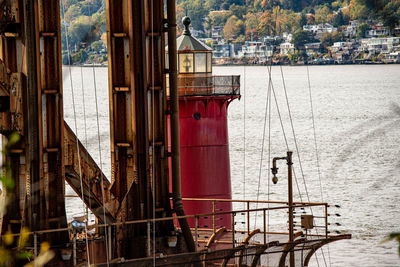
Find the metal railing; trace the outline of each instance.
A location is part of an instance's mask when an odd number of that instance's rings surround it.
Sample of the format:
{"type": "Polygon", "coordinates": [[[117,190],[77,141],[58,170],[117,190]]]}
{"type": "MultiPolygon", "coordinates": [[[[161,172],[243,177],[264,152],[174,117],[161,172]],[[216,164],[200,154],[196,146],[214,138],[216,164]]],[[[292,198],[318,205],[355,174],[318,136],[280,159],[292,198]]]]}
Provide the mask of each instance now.
{"type": "MultiPolygon", "coordinates": [[[[240,96],[240,76],[236,75],[224,76],[209,76],[183,75],[178,77],[178,92],[179,96],[240,96]]],[[[169,88],[167,85],[167,94],[169,97],[169,88]]]]}
{"type": "MultiPolygon", "coordinates": [[[[232,221],[232,225],[226,227],[226,232],[232,235],[230,241],[224,240],[215,241],[215,243],[223,243],[231,246],[233,250],[239,245],[261,245],[271,241],[267,236],[270,235],[282,235],[286,240],[280,243],[288,242],[288,235],[287,228],[280,231],[273,231],[269,232],[266,225],[267,219],[267,214],[269,211],[288,210],[288,202],[278,201],[262,201],[240,200],[184,198],[183,201],[199,201],[211,203],[209,213],[180,216],[176,216],[164,218],[147,219],[103,224],[87,225],[86,228],[89,231],[100,228],[107,229],[106,234],[101,239],[108,239],[108,244],[112,244],[112,227],[124,227],[127,225],[143,225],[147,230],[147,242],[151,242],[152,237],[151,232],[155,223],[169,221],[173,220],[176,226],[179,218],[193,219],[196,225],[192,229],[195,241],[196,247],[200,247],[199,243],[209,243],[209,238],[208,240],[198,233],[205,232],[212,235],[218,233],[217,220],[218,216],[226,215],[231,217],[232,221]],[[245,209],[240,209],[229,211],[218,211],[217,206],[219,202],[245,203],[245,209]],[[199,226],[199,219],[212,218],[212,228],[203,228],[199,226]],[[251,226],[255,218],[254,214],[262,214],[262,227],[251,226]],[[253,238],[253,234],[258,236],[257,242],[239,241],[236,235],[240,234],[243,237],[253,238]],[[243,215],[245,219],[244,223],[237,219],[237,215],[243,215]],[[252,208],[253,204],[261,207],[252,208]],[[266,208],[265,205],[271,205],[266,208]],[[237,227],[241,225],[244,227],[237,227]]],[[[81,232],[86,227],[66,227],[68,228],[50,229],[24,233],[33,236],[33,252],[36,257],[38,254],[38,246],[40,241],[44,241],[40,236],[57,232],[68,231],[72,237],[72,256],[74,260],[74,264],[76,264],[77,247],[76,243],[77,239],[76,233],[81,232]]],[[[294,202],[293,205],[294,210],[320,206],[323,210],[323,215],[313,217],[324,219],[325,223],[320,226],[323,230],[322,234],[307,235],[322,239],[328,238],[328,224],[327,220],[328,216],[327,203],[316,203],[294,202]]],[[[112,256],[111,245],[106,249],[110,259],[112,256]]],[[[80,239],[85,240],[85,235],[81,235],[80,239]]],[[[21,234],[11,234],[18,237],[21,234]]]]}
{"type": "MultiPolygon", "coordinates": [[[[259,234],[262,235],[264,243],[267,241],[267,235],[273,234],[288,235],[287,228],[277,232],[267,231],[267,219],[269,211],[288,210],[288,202],[280,201],[263,201],[241,200],[219,199],[184,198],[182,199],[184,203],[188,201],[205,202],[211,203],[208,214],[190,215],[185,216],[189,219],[194,217],[196,222],[194,231],[197,232],[200,228],[198,222],[200,218],[211,218],[211,223],[212,227],[207,229],[214,234],[218,230],[217,223],[219,216],[226,215],[231,216],[232,220],[232,226],[229,226],[228,232],[232,232],[232,240],[235,240],[235,233],[247,234],[248,235],[258,228],[256,224],[258,214],[261,214],[262,220],[259,234]],[[246,208],[245,209],[219,212],[217,208],[217,203],[244,203],[246,208]],[[240,221],[236,218],[237,213],[245,218],[240,221]],[[241,225],[243,228],[239,228],[235,225],[241,225]],[[251,207],[255,205],[257,206],[255,208],[251,207]]],[[[297,219],[301,218],[302,214],[306,214],[305,208],[316,207],[320,207],[319,214],[317,209],[313,209],[314,217],[319,224],[314,225],[315,229],[322,229],[314,236],[321,236],[328,237],[328,203],[308,202],[293,202],[293,208],[295,211],[297,219]]],[[[301,222],[296,221],[295,228],[300,229],[301,227],[301,222]]],[[[198,243],[197,234],[195,234],[195,242],[198,243]]]]}

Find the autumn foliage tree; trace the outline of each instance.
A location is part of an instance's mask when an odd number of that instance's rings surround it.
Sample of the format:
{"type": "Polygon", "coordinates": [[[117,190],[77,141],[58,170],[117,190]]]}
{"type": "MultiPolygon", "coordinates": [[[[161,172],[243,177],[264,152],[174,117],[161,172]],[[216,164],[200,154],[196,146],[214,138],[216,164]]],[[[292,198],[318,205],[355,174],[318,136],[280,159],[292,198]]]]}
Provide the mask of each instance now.
{"type": "Polygon", "coordinates": [[[237,17],[233,15],[227,21],[224,27],[223,31],[225,40],[233,40],[239,36],[239,35],[243,35],[245,32],[245,26],[242,20],[238,19],[237,17]]]}

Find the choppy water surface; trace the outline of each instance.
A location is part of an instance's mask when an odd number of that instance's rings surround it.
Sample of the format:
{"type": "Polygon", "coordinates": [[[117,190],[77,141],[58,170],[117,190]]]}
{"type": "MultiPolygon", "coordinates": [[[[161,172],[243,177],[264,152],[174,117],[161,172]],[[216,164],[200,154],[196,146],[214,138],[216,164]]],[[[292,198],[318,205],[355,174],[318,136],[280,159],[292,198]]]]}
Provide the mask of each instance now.
{"type": "MultiPolygon", "coordinates": [[[[340,213],[342,217],[331,217],[330,222],[340,222],[343,226],[331,226],[331,230],[339,230],[343,233],[351,233],[354,238],[331,244],[324,252],[327,266],[400,266],[396,242],[378,243],[390,232],[400,230],[400,121],[400,65],[376,65],[372,66],[310,66],[309,69],[322,183],[322,197],[316,160],[306,67],[282,67],[307,190],[307,194],[299,166],[298,155],[294,154],[294,163],[300,194],[295,186],[295,200],[323,201],[340,205],[340,209],[331,208],[331,213],[340,213]]],[[[242,75],[242,99],[231,103],[229,111],[229,127],[233,197],[237,199],[256,199],[258,190],[260,200],[267,200],[269,191],[271,200],[286,200],[286,166],[280,162],[280,180],[278,184],[268,186],[268,146],[272,156],[285,156],[286,148],[276,106],[272,104],[270,142],[267,134],[264,139],[264,152],[260,183],[260,191],[258,185],[266,99],[268,84],[268,67],[214,67],[214,74],[227,75],[235,74],[242,75]]],[[[87,142],[92,155],[99,163],[96,111],[94,93],[93,72],[92,68],[83,68],[86,123],[86,137],[83,117],[81,68],[71,68],[77,118],[78,134],[83,143],[87,142]]],[[[99,110],[99,119],[103,169],[106,175],[110,176],[108,93],[107,68],[95,68],[99,110]]],[[[272,79],[290,150],[296,151],[283,88],[280,67],[272,67],[272,79]]],[[[67,67],[64,71],[64,96],[65,120],[75,129],[69,72],[67,67]]],[[[69,200],[67,206],[70,218],[83,212],[76,200],[69,200]]],[[[318,253],[318,263],[314,261],[313,266],[326,266],[321,253],[318,253]]]]}

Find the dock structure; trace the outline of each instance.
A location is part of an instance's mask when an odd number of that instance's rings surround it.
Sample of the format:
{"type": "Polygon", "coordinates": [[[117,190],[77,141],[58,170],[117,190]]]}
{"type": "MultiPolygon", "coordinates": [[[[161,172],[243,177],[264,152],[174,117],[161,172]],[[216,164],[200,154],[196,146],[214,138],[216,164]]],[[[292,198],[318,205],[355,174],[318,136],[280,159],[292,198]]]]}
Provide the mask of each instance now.
{"type": "MultiPolygon", "coordinates": [[[[183,87],[178,77],[175,0],[106,0],[109,77],[111,156],[112,173],[109,181],[71,129],[64,121],[63,108],[61,45],[60,0],[0,0],[0,130],[4,145],[13,133],[20,134],[20,141],[8,150],[6,158],[10,163],[10,172],[15,184],[14,192],[3,192],[9,199],[6,213],[1,218],[1,237],[10,232],[19,237],[22,228],[28,229],[29,243],[25,249],[32,252],[34,260],[39,254],[38,245],[46,240],[55,254],[48,266],[70,266],[84,263],[102,266],[170,266],[174,265],[213,266],[286,266],[290,257],[290,266],[304,266],[316,250],[326,243],[351,237],[348,235],[329,235],[327,203],[271,202],[238,201],[245,203],[246,210],[232,209],[232,203],[236,201],[224,197],[216,199],[194,198],[182,199],[181,178],[181,148],[179,136],[179,102],[181,97],[197,97],[183,87]],[[322,221],[320,234],[313,235],[299,231],[294,233],[292,225],[281,231],[268,231],[266,214],[277,210],[290,211],[307,209],[311,207],[320,207],[322,221]],[[87,225],[87,220],[67,225],[65,205],[65,180],[71,186],[96,217],[96,225],[87,225]],[[211,203],[203,207],[215,207],[200,214],[185,214],[183,202],[211,203]],[[251,218],[255,214],[262,214],[262,224],[255,224],[251,218]],[[218,210],[215,203],[231,207],[227,210],[218,210]],[[199,220],[208,221],[212,225],[199,225],[199,220]],[[167,65],[165,49],[167,42],[169,48],[167,65]],[[223,220],[227,225],[219,225],[219,218],[228,218],[223,220]]],[[[214,77],[186,77],[194,83],[216,84],[214,77]]],[[[235,90],[231,92],[223,92],[221,103],[239,97],[235,90]]],[[[215,94],[214,87],[206,88],[205,98],[215,94]]],[[[301,228],[310,229],[314,227],[308,223],[302,218],[301,228]]],[[[208,73],[208,63],[203,66],[208,73]]],[[[189,68],[187,56],[185,68],[189,68]]],[[[207,55],[204,62],[210,61],[207,55]]]]}

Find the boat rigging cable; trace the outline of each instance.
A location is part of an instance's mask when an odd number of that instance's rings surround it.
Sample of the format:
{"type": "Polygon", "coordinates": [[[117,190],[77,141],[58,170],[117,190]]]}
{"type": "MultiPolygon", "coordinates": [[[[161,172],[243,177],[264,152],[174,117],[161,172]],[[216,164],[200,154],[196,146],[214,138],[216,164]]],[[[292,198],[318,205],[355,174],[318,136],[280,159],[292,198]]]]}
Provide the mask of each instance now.
{"type": "MultiPolygon", "coordinates": [[[[95,72],[94,61],[93,64],[92,68],[93,76],[94,86],[96,114],[97,128],[97,134],[98,144],[99,156],[100,170],[103,170],[102,156],[101,149],[101,139],[99,121],[98,103],[97,92],[96,76],[95,72]]],[[[107,237],[108,235],[107,223],[107,219],[105,213],[104,189],[104,182],[103,171],[101,171],[100,174],[101,189],[102,199],[103,211],[104,227],[105,245],[107,266],[109,266],[109,257],[108,252],[109,242],[107,237]]]]}
{"type": "MultiPolygon", "coordinates": [[[[83,211],[85,214],[85,205],[83,201],[84,197],[83,184],[82,176],[81,161],[79,144],[78,133],[77,122],[75,104],[74,92],[74,88],[72,78],[71,64],[70,49],[67,35],[68,31],[66,26],[64,23],[65,31],[65,36],[66,40],[67,52],[69,67],[68,65],[69,74],[69,78],[70,82],[72,99],[73,109],[74,122],[75,130],[76,141],[77,153],[78,160],[79,174],[81,190],[82,204],[83,211]]],[[[85,241],[86,247],[87,261],[88,267],[90,264],[90,259],[88,242],[87,233],[87,220],[84,227],[85,229],[85,241]]],[[[65,13],[64,5],[61,5],[63,10],[62,10],[64,15],[65,13]]]]}
{"type": "MultiPolygon", "coordinates": [[[[265,142],[266,129],[268,113],[270,103],[271,87],[271,67],[272,67],[271,63],[269,67],[268,65],[270,76],[269,74],[268,84],[267,95],[265,107],[264,118],[264,122],[262,140],[259,169],[258,182],[258,183],[256,199],[256,209],[258,209],[258,204],[260,189],[261,176],[262,172],[263,159],[265,142]]],[[[257,212],[256,210],[255,217],[254,228],[256,228],[257,218],[257,212]]],[[[267,171],[269,176],[270,171],[267,171]]],[[[270,158],[268,158],[268,163],[270,160],[270,158]]],[[[270,142],[269,144],[269,149],[270,147],[270,142]]],[[[270,124],[270,120],[268,123],[270,124]]],[[[269,191],[269,187],[268,185],[268,189],[269,191]]]]}
{"type": "MultiPolygon", "coordinates": [[[[110,257],[108,249],[110,245],[109,243],[108,236],[109,236],[107,232],[111,230],[107,228],[107,220],[105,212],[104,188],[103,164],[102,160],[101,139],[100,131],[99,118],[98,104],[97,91],[97,87],[96,76],[94,62],[93,60],[92,64],[93,82],[94,90],[96,113],[97,131],[97,135],[98,147],[99,155],[100,171],[101,169],[100,176],[101,189],[102,201],[103,210],[104,230],[105,247],[106,261],[108,267],[109,265],[109,257],[110,257]]],[[[91,15],[90,17],[89,15],[89,22],[91,26],[92,24],[91,15]]],[[[89,5],[89,12],[91,7],[89,5]]]]}
{"type": "MultiPolygon", "coordinates": [[[[324,202],[323,191],[322,183],[320,166],[319,155],[318,147],[317,143],[317,139],[315,123],[314,109],[313,107],[312,94],[310,78],[308,65],[306,66],[307,74],[308,86],[309,92],[310,104],[312,119],[313,132],[315,149],[316,159],[317,168],[319,181],[320,186],[321,202],[324,202]]],[[[329,245],[327,247],[329,264],[331,267],[331,261],[329,245]]]]}
{"type": "MultiPolygon", "coordinates": [[[[291,126],[293,136],[296,150],[297,156],[299,162],[299,166],[304,185],[307,198],[310,203],[310,198],[308,193],[304,172],[302,166],[300,155],[300,151],[299,150],[296,136],[290,107],[287,93],[286,84],[284,77],[283,70],[282,66],[280,66],[281,78],[282,78],[283,88],[285,95],[289,118],[291,126]]],[[[326,267],[327,265],[324,253],[322,248],[321,247],[321,251],[325,265],[326,267]]],[[[311,206],[310,209],[311,215],[313,215],[313,211],[311,206]]],[[[318,234],[318,230],[319,229],[315,228],[316,233],[318,234]]],[[[318,263],[318,259],[316,256],[317,261],[318,263]]]]}
{"type": "MultiPolygon", "coordinates": [[[[273,94],[274,98],[275,105],[277,109],[277,113],[279,118],[280,123],[284,139],[287,150],[290,150],[286,134],[284,127],[283,122],[278,104],[274,86],[272,80],[271,81],[271,90],[273,94]]],[[[295,179],[296,187],[299,194],[300,201],[303,202],[302,197],[300,191],[299,185],[297,179],[296,172],[295,174],[295,170],[293,167],[293,175],[295,179]]],[[[268,69],[269,73],[269,75],[271,75],[271,71],[272,70],[268,69]]]]}
{"type": "MultiPolygon", "coordinates": [[[[271,87],[274,98],[275,104],[276,106],[279,119],[283,135],[287,150],[289,150],[289,147],[287,138],[283,123],[282,117],[280,111],[276,95],[274,87],[272,80],[271,81],[271,87]]],[[[297,177],[295,171],[294,167],[293,170],[292,168],[294,178],[299,195],[300,201],[303,202],[302,197],[299,186],[297,177]]],[[[318,259],[317,254],[315,254],[318,267],[319,265],[320,267],[318,259]]],[[[271,77],[271,69],[268,68],[269,74],[271,77]]],[[[312,210],[310,206],[311,211],[312,213],[312,210]]]]}
{"type": "MultiPolygon", "coordinates": [[[[243,88],[242,92],[243,100],[243,199],[246,200],[246,151],[246,67],[247,66],[243,65],[243,88]]],[[[245,202],[243,202],[243,210],[245,210],[246,206],[245,202]]],[[[247,12],[247,7],[246,9],[246,14],[247,12]]]]}
{"type": "Polygon", "coordinates": [[[308,86],[309,92],[310,104],[312,119],[313,132],[315,149],[316,159],[317,168],[319,180],[320,187],[321,201],[324,202],[323,191],[320,167],[319,156],[317,141],[316,132],[315,121],[313,104],[312,97],[311,85],[309,71],[308,64],[307,66],[307,70],[308,86]]]}

